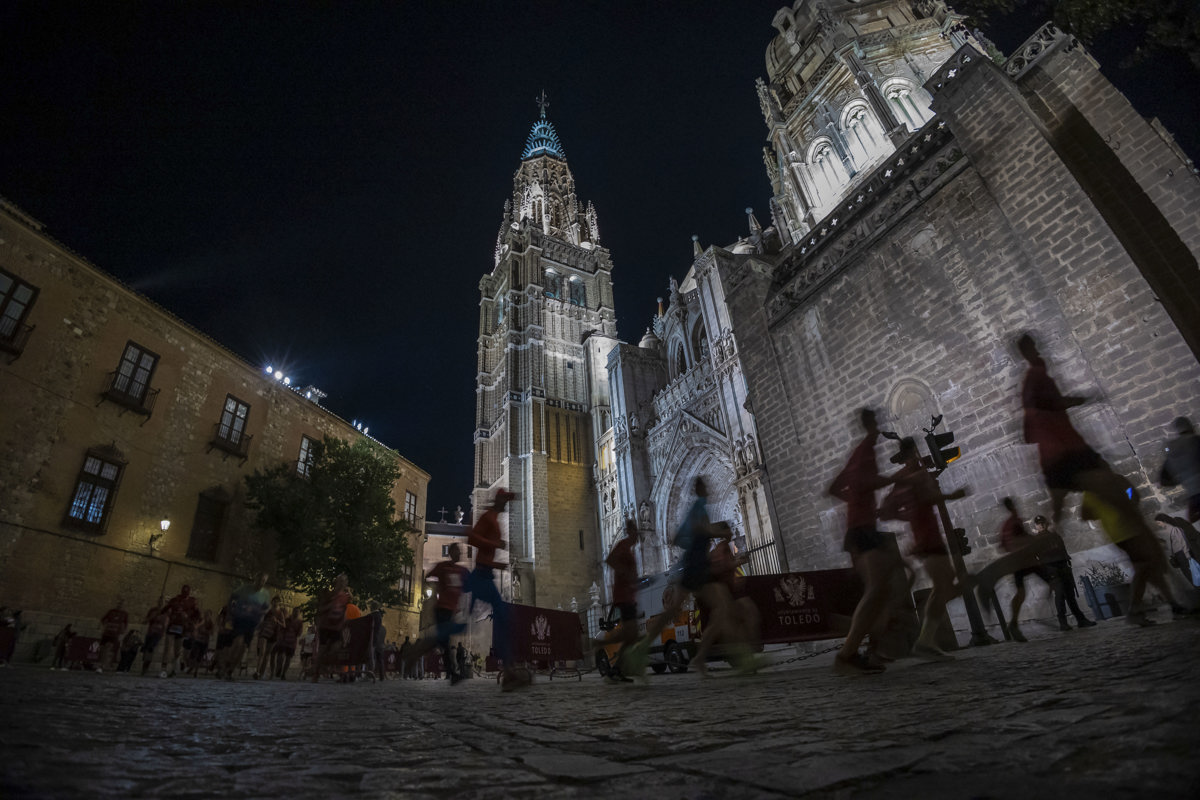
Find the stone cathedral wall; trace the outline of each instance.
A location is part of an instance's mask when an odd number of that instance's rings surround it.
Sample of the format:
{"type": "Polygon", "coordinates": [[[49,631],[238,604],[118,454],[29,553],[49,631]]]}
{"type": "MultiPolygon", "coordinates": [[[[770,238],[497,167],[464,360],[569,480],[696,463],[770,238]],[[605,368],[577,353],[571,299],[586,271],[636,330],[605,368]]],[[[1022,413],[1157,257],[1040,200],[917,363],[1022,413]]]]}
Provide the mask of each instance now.
{"type": "MultiPolygon", "coordinates": [[[[868,405],[883,410],[883,427],[919,437],[931,414],[942,414],[964,454],[940,479],[946,489],[968,484],[973,495],[951,505],[951,514],[975,547],[967,565],[980,565],[996,555],[1002,496],[1013,495],[1026,519],[1050,510],[1034,447],[1022,442],[1019,392],[1025,366],[1011,342],[1026,329],[1038,332],[1051,372],[1065,394],[1089,395],[1094,402],[1071,412],[1077,427],[1110,464],[1140,488],[1145,513],[1179,505],[1179,496],[1153,487],[1168,422],[1178,414],[1200,417],[1200,364],[1146,279],[1155,263],[1187,280],[1186,258],[1156,262],[1113,230],[1100,200],[1083,187],[1054,121],[1070,117],[1062,108],[1047,117],[1037,94],[1054,81],[1070,88],[1071,105],[1085,109],[1090,128],[1098,137],[1123,136],[1121,164],[1195,256],[1197,184],[1181,157],[1152,125],[1137,117],[1080,50],[1066,47],[1049,55],[1017,81],[989,62],[951,65],[942,71],[933,107],[940,117],[912,140],[953,133],[935,153],[901,148],[868,184],[879,193],[857,209],[837,209],[776,265],[750,260],[723,270],[788,562],[792,570],[843,566],[844,507],[824,492],[861,436],[854,411],[868,405]]],[[[1062,531],[1079,568],[1089,560],[1121,560],[1094,526],[1079,521],[1071,505],[1062,531]]],[[[1152,231],[1161,221],[1144,212],[1132,222],[1152,231]]],[[[895,446],[885,441],[877,450],[883,470],[895,446]]]]}

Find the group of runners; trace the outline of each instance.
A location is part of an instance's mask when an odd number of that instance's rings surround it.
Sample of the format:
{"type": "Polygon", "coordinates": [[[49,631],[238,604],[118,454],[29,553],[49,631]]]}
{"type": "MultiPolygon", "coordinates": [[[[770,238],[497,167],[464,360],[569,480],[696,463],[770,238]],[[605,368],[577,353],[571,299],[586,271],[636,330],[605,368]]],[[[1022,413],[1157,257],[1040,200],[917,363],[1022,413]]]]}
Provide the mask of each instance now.
{"type": "MultiPolygon", "coordinates": [[[[1028,575],[1039,577],[1051,588],[1061,630],[1069,630],[1068,606],[1080,629],[1094,626],[1076,603],[1069,556],[1058,529],[1068,494],[1082,493],[1082,519],[1098,521],[1109,539],[1129,556],[1133,569],[1128,623],[1140,626],[1153,624],[1143,606],[1147,583],[1155,587],[1179,618],[1196,613],[1182,605],[1166,579],[1167,558],[1140,511],[1138,494],[1077,432],[1067,412],[1086,400],[1061,394],[1031,334],[1022,335],[1014,344],[1028,366],[1022,387],[1024,439],[1035,446],[1051,502],[1050,518],[1035,516],[1035,532],[1028,531],[1012,498],[1002,498],[1007,514],[999,536],[1005,554],[970,577],[965,587],[960,583],[938,523],[937,506],[968,496],[966,486],[944,493],[911,438],[900,438],[892,462],[900,466],[892,475],[881,474],[875,453],[882,433],[873,409],[859,412],[864,435],[830,486],[828,494],[846,503],[846,529],[842,544],[864,586],[833,667],[838,674],[857,675],[884,672],[887,658],[877,648],[889,623],[891,592],[909,570],[891,535],[879,529],[880,519],[908,522],[913,537],[909,554],[921,563],[931,584],[911,655],[928,660],[953,660],[939,645],[937,632],[946,618],[947,603],[962,592],[975,590],[984,608],[995,602],[994,586],[1001,577],[1012,574],[1016,591],[1011,599],[1009,633],[1016,642],[1027,641],[1018,624],[1028,575]]],[[[641,533],[632,519],[606,559],[612,573],[612,596],[621,624],[594,643],[600,647],[620,643],[608,680],[623,683],[644,673],[651,646],[691,595],[708,613],[692,665],[704,677],[712,647],[723,644],[723,657],[741,672],[755,671],[761,664],[752,653],[758,629],[754,604],[738,595],[736,564],[729,549],[729,528],[708,521],[704,480],[695,480],[696,499],[672,543],[684,552],[673,570],[676,584],[665,595],[663,612],[648,621],[644,632],[638,633],[636,548],[641,533]]],[[[1183,486],[1189,498],[1189,520],[1200,518],[1200,442],[1187,419],[1178,418],[1162,481],[1183,486]]]]}
{"type": "MultiPolygon", "coordinates": [[[[835,670],[844,674],[874,674],[886,669],[876,645],[888,620],[887,596],[892,577],[903,565],[876,522],[880,518],[908,521],[913,535],[912,555],[921,561],[932,584],[913,655],[941,661],[953,658],[936,644],[936,631],[946,615],[946,602],[961,592],[974,590],[985,608],[994,597],[993,587],[1000,578],[1012,574],[1016,589],[1011,606],[1010,636],[1019,643],[1026,640],[1019,627],[1019,614],[1025,595],[1024,579],[1031,574],[1043,578],[1054,592],[1060,628],[1070,629],[1064,608],[1069,605],[1079,627],[1094,626],[1075,603],[1068,555],[1058,529],[1068,494],[1082,493],[1081,518],[1098,521],[1111,542],[1128,554],[1132,567],[1130,625],[1151,625],[1143,604],[1147,584],[1153,585],[1180,618],[1195,613],[1180,603],[1166,578],[1167,561],[1163,549],[1140,512],[1138,495],[1126,478],[1118,475],[1076,430],[1067,412],[1087,400],[1061,394],[1032,335],[1024,333],[1015,344],[1027,367],[1022,388],[1024,440],[1037,447],[1039,462],[1051,502],[1051,518],[1036,517],[1037,533],[1027,531],[1012,497],[1001,500],[1008,514],[1001,528],[1001,544],[1006,553],[973,575],[966,587],[957,582],[949,553],[940,533],[934,511],[938,503],[966,497],[966,487],[944,495],[921,460],[914,440],[902,438],[895,459],[903,467],[891,476],[879,473],[875,450],[881,433],[873,410],[863,409],[859,414],[865,435],[828,491],[847,505],[847,526],[843,544],[864,584],[864,593],[855,610],[847,636],[835,660],[835,670]],[[877,491],[890,489],[881,507],[876,501],[877,491]],[[869,642],[864,653],[859,651],[864,639],[869,642]]],[[[1191,435],[1184,458],[1173,456],[1176,470],[1192,482],[1200,478],[1200,454],[1189,422],[1175,420],[1181,435],[1191,435]]],[[[1200,485],[1186,486],[1193,521],[1200,512],[1196,499],[1200,485]]]]}

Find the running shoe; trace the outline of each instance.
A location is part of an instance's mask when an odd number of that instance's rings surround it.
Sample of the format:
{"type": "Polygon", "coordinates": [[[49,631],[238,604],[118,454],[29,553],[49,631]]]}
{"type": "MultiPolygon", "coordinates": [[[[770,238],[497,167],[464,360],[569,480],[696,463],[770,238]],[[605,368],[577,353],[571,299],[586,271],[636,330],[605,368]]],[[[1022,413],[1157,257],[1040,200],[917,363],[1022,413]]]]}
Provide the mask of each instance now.
{"type": "Polygon", "coordinates": [[[845,659],[840,653],[835,657],[834,670],[836,674],[849,676],[856,675],[878,674],[885,671],[884,666],[870,664],[861,654],[857,653],[845,659]]]}

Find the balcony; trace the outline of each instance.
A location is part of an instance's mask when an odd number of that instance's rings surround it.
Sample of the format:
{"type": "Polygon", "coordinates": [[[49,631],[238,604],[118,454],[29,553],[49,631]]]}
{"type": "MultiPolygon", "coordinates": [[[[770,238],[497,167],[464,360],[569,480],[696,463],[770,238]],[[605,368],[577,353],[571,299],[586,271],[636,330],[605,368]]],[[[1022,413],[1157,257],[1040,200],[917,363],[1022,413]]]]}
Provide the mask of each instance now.
{"type": "Polygon", "coordinates": [[[211,452],[214,448],[220,450],[228,456],[230,455],[238,458],[244,463],[248,456],[248,448],[253,437],[219,422],[214,425],[214,434],[209,443],[208,452],[211,452]]]}
{"type": "Polygon", "coordinates": [[[152,414],[160,390],[144,386],[140,396],[127,390],[133,385],[126,376],[121,376],[119,372],[115,370],[108,373],[101,394],[101,402],[107,400],[121,406],[123,410],[131,411],[144,417],[142,424],[149,419],[152,414]],[[123,379],[123,387],[118,386],[119,379],[123,379]]]}
{"type": "MultiPolygon", "coordinates": [[[[13,363],[23,352],[30,335],[35,326],[18,323],[6,325],[0,324],[0,352],[8,353],[8,364],[13,363]]],[[[2,322],[9,323],[9,319],[2,322]]]]}

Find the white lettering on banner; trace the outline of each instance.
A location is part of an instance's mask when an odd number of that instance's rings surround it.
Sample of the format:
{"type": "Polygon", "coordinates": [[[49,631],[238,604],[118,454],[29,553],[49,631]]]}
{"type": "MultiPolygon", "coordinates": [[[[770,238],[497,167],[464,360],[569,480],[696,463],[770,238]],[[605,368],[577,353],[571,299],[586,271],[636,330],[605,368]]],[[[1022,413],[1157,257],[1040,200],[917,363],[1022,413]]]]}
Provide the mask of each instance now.
{"type": "Polygon", "coordinates": [[[821,624],[821,619],[820,614],[816,612],[810,612],[806,613],[791,613],[778,615],[778,620],[781,625],[804,625],[821,624]]]}

